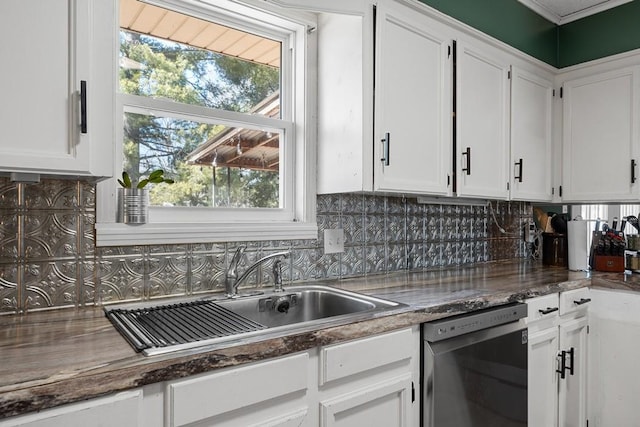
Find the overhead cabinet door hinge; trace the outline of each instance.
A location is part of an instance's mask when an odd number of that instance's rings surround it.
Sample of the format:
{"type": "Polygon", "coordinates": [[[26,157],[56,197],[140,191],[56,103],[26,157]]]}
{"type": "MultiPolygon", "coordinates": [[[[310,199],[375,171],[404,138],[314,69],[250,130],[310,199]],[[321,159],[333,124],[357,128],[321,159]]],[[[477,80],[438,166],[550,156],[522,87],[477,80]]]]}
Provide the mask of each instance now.
{"type": "Polygon", "coordinates": [[[562,86],[559,90],[560,98],[563,98],[563,88],[562,86]]]}

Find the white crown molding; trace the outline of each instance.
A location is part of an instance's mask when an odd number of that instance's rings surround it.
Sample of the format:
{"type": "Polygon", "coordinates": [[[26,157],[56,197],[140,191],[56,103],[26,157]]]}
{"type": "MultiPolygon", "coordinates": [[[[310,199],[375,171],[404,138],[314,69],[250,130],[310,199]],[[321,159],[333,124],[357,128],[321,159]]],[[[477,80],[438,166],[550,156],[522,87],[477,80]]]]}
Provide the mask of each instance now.
{"type": "Polygon", "coordinates": [[[632,0],[608,0],[603,2],[574,12],[564,16],[562,16],[556,12],[542,5],[536,0],[518,0],[518,1],[546,19],[558,25],[562,25],[607,10],[621,5],[632,0]]]}

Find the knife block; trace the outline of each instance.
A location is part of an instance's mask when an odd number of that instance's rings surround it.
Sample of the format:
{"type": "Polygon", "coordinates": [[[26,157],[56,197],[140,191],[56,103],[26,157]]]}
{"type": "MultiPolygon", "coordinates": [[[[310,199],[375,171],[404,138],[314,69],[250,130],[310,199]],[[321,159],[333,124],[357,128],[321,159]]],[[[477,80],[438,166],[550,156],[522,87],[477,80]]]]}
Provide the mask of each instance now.
{"type": "Polygon", "coordinates": [[[624,261],[624,256],[595,255],[595,264],[594,268],[596,271],[611,272],[624,272],[625,268],[624,261]]]}

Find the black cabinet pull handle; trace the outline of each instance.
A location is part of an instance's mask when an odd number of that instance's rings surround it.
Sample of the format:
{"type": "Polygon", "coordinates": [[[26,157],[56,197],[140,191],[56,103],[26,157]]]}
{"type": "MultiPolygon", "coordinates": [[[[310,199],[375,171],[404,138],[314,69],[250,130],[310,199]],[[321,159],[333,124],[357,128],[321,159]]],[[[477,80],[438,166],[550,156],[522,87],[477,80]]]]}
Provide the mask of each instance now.
{"type": "Polygon", "coordinates": [[[465,151],[461,154],[466,157],[466,167],[461,170],[466,173],[466,175],[471,175],[471,148],[467,147],[465,151]]]}
{"type": "Polygon", "coordinates": [[[548,307],[545,309],[539,309],[539,312],[544,315],[552,313],[557,311],[560,309],[557,307],[548,307]]]}
{"type": "Polygon", "coordinates": [[[560,374],[561,379],[564,379],[566,377],[565,370],[567,369],[566,364],[566,351],[562,350],[560,354],[558,355],[561,359],[560,364],[560,368],[555,371],[560,374]]]}
{"type": "Polygon", "coordinates": [[[518,162],[515,162],[515,165],[518,166],[519,172],[517,173],[519,174],[513,177],[521,183],[523,179],[523,160],[521,157],[518,162]]]}
{"type": "Polygon", "coordinates": [[[571,348],[568,352],[570,360],[570,366],[568,367],[569,371],[569,374],[573,376],[574,374],[574,362],[575,350],[572,346],[571,348]]]}
{"type": "Polygon", "coordinates": [[[577,300],[574,300],[574,304],[578,305],[582,305],[591,301],[591,298],[582,298],[582,299],[575,301],[577,300]]]}
{"type": "Polygon", "coordinates": [[[80,85],[80,130],[82,134],[87,134],[87,85],[85,80],[81,80],[80,85]]]}
{"type": "Polygon", "coordinates": [[[381,159],[382,163],[383,161],[384,166],[389,166],[390,162],[389,156],[390,152],[390,134],[391,133],[387,132],[384,137],[381,141],[383,144],[383,156],[381,159]]]}
{"type": "Polygon", "coordinates": [[[637,179],[635,173],[636,163],[635,159],[631,159],[631,182],[632,184],[636,182],[637,179]]]}

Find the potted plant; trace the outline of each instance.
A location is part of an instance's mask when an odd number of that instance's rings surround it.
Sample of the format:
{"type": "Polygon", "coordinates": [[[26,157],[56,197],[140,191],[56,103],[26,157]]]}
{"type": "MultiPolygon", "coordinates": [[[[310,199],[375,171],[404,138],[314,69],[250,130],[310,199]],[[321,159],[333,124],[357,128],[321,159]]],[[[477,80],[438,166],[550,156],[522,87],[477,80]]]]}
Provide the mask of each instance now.
{"type": "Polygon", "coordinates": [[[148,190],[146,187],[150,182],[155,184],[162,183],[172,184],[175,181],[164,177],[164,172],[161,168],[151,172],[147,178],[140,179],[135,186],[128,173],[124,170],[122,174],[122,179],[118,179],[118,183],[122,186],[118,190],[118,204],[117,221],[129,224],[142,224],[147,223],[149,199],[148,190]]]}

